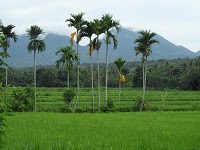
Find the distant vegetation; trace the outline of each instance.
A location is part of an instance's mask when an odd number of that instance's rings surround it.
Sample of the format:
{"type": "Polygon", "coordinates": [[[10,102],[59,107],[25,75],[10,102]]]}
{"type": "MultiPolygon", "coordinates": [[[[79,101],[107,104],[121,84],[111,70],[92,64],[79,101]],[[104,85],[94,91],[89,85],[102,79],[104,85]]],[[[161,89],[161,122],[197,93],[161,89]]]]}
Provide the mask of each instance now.
{"type": "MultiPolygon", "coordinates": [[[[200,58],[195,58],[193,59],[183,59],[167,60],[149,61],[147,75],[147,88],[155,89],[159,90],[168,89],[191,90],[200,90],[200,69],[199,71],[200,58]]],[[[38,83],[37,86],[42,87],[67,87],[67,73],[64,67],[56,68],[56,66],[37,66],[37,79],[38,83]]],[[[125,76],[126,80],[122,87],[142,87],[142,67],[141,62],[126,62],[122,70],[122,74],[125,76]]],[[[33,82],[32,76],[33,76],[33,68],[27,68],[19,69],[9,68],[8,72],[8,80],[10,85],[21,86],[26,86],[27,84],[31,85],[33,82]]],[[[90,65],[85,63],[81,65],[80,72],[80,87],[91,87],[90,70],[90,65]]],[[[109,73],[108,87],[118,87],[118,71],[117,66],[111,63],[109,69],[109,73]]],[[[101,73],[100,77],[101,85],[105,87],[105,65],[100,63],[101,69],[101,73]]],[[[76,85],[76,65],[70,76],[70,85],[75,88],[76,85]]],[[[97,64],[94,64],[94,86],[97,87],[97,64]]]]}

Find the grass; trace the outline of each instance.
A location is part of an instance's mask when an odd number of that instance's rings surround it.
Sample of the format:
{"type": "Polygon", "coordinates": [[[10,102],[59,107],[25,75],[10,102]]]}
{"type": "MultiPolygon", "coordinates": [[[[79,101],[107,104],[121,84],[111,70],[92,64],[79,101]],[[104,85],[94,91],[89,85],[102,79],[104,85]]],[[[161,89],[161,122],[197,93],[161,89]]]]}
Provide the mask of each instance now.
{"type": "MultiPolygon", "coordinates": [[[[172,111],[176,111],[183,110],[181,111],[194,110],[200,110],[200,97],[199,99],[200,92],[198,91],[186,91],[172,90],[168,90],[167,93],[164,89],[163,91],[147,90],[146,93],[145,100],[147,100],[149,104],[156,108],[157,110],[172,111]],[[162,97],[165,97],[163,103],[162,101],[162,97]],[[161,107],[162,104],[162,109],[161,107]]],[[[37,94],[38,92],[37,101],[37,107],[39,111],[43,110],[48,111],[60,111],[60,108],[64,106],[63,99],[63,94],[65,90],[65,88],[37,88],[37,94]]],[[[140,89],[126,88],[122,88],[121,97],[121,102],[118,102],[118,88],[109,88],[108,91],[108,99],[114,101],[114,102],[119,110],[119,108],[129,107],[133,107],[137,100],[141,98],[142,90],[140,89]]],[[[91,88],[80,88],[78,106],[81,107],[87,107],[91,108],[92,95],[91,88]]],[[[105,100],[104,101],[105,96],[105,92],[104,88],[101,88],[101,105],[104,106],[105,100]]],[[[96,88],[95,91],[95,106],[97,110],[98,100],[98,93],[96,88]]],[[[11,102],[12,100],[11,94],[12,88],[8,91],[10,91],[9,98],[11,102]]],[[[72,101],[72,106],[74,106],[75,97],[73,103],[72,101]]]]}
{"type": "Polygon", "coordinates": [[[79,114],[53,113],[46,113],[42,112],[34,113],[14,113],[14,116],[6,116],[6,123],[8,127],[5,129],[6,135],[4,141],[5,141],[5,145],[3,149],[8,150],[75,150],[106,150],[110,149],[119,150],[133,149],[164,150],[172,149],[179,150],[200,150],[200,112],[196,111],[185,111],[183,112],[153,112],[131,113],[94,113],[96,114],[88,113],[79,114]]]}

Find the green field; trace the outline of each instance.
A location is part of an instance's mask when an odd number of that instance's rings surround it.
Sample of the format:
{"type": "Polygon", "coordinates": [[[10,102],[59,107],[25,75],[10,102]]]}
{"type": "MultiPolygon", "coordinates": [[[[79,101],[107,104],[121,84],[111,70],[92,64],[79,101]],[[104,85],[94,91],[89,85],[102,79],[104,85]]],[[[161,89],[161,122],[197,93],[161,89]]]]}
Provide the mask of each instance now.
{"type": "MultiPolygon", "coordinates": [[[[170,90],[166,91],[166,90],[159,91],[151,90],[147,90],[146,92],[145,101],[146,99],[151,106],[152,107],[157,109],[155,110],[174,111],[181,111],[196,110],[200,110],[200,91],[188,91],[170,90]],[[164,102],[162,102],[162,97],[164,97],[164,102]]],[[[50,111],[59,112],[60,108],[64,106],[63,97],[63,93],[65,90],[65,88],[38,88],[37,91],[38,95],[37,102],[37,107],[38,111],[50,111]]],[[[122,88],[121,96],[121,100],[122,101],[118,102],[118,88],[109,88],[108,91],[108,100],[112,100],[115,104],[117,109],[129,108],[131,109],[124,109],[126,110],[124,111],[132,109],[135,104],[137,100],[141,98],[142,91],[141,89],[127,88],[122,88]]],[[[87,109],[87,108],[91,108],[92,94],[91,88],[81,88],[79,93],[79,97],[78,106],[79,107],[87,109]]],[[[101,87],[101,105],[104,106],[105,102],[105,89],[101,87]]],[[[95,89],[95,107],[97,110],[98,100],[98,91],[99,90],[95,89]]],[[[73,100],[72,105],[73,106],[74,105],[74,101],[73,100]]]]}
{"type": "Polygon", "coordinates": [[[13,116],[6,116],[6,125],[9,126],[5,128],[6,135],[4,140],[5,144],[3,149],[8,150],[75,150],[106,150],[110,149],[117,150],[127,150],[131,149],[152,150],[200,150],[200,111],[195,111],[173,112],[142,112],[120,113],[65,113],[47,113],[42,112],[32,113],[14,113],[13,116]]]}
{"type": "MultiPolygon", "coordinates": [[[[200,150],[200,91],[194,91],[162,90],[164,91],[146,90],[146,99],[150,105],[150,109],[145,112],[126,112],[104,113],[60,113],[62,107],[64,109],[63,94],[66,88],[37,88],[37,112],[9,113],[11,115],[5,115],[7,121],[4,123],[6,124],[4,140],[5,143],[3,149],[8,150],[75,150],[105,150],[109,149],[118,150],[140,149],[143,150],[200,150]]],[[[134,111],[132,109],[137,101],[141,96],[141,89],[123,88],[121,94],[121,102],[118,101],[118,88],[109,88],[108,93],[108,99],[114,102],[117,111],[134,111]]],[[[79,94],[78,108],[82,110],[91,109],[91,103],[92,93],[90,88],[81,88],[79,94]]],[[[105,102],[104,101],[105,90],[102,87],[101,92],[101,106],[103,107],[105,102]]],[[[95,89],[95,107],[97,110],[98,98],[97,89],[95,89]]],[[[9,101],[12,102],[12,89],[11,87],[9,90],[9,101]]],[[[74,100],[71,105],[74,106],[74,100]]]]}

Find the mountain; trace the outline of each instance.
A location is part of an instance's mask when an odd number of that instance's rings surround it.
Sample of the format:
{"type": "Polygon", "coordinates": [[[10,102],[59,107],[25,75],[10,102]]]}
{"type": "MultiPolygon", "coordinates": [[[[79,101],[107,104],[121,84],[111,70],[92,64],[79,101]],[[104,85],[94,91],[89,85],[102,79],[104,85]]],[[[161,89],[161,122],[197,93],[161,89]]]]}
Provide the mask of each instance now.
{"type": "MultiPolygon", "coordinates": [[[[139,35],[138,33],[126,28],[122,28],[120,32],[116,34],[118,42],[118,46],[117,50],[113,50],[113,43],[110,44],[109,49],[109,62],[113,62],[116,58],[121,57],[127,61],[131,61],[140,60],[140,56],[135,57],[134,45],[135,47],[134,41],[139,35]]],[[[167,59],[184,58],[193,58],[197,56],[200,56],[200,52],[195,53],[186,48],[182,46],[177,46],[159,35],[156,35],[156,39],[160,40],[160,44],[153,45],[152,50],[153,52],[149,58],[149,60],[167,59]]],[[[8,51],[11,57],[9,60],[9,65],[16,68],[33,66],[33,53],[28,53],[27,46],[29,42],[28,36],[24,35],[20,35],[16,43],[11,42],[11,46],[8,51]]],[[[48,65],[55,64],[55,62],[58,58],[58,56],[55,56],[55,52],[60,48],[69,45],[69,36],[64,36],[53,34],[48,34],[44,40],[46,44],[46,51],[43,52],[36,55],[37,65],[48,65]]],[[[81,63],[89,62],[89,56],[87,56],[88,45],[84,46],[80,46],[79,48],[81,63]]],[[[105,63],[105,58],[106,52],[105,50],[106,46],[103,39],[102,44],[100,51],[100,61],[105,63]]],[[[96,52],[94,52],[93,55],[94,63],[96,60],[96,52]]]]}

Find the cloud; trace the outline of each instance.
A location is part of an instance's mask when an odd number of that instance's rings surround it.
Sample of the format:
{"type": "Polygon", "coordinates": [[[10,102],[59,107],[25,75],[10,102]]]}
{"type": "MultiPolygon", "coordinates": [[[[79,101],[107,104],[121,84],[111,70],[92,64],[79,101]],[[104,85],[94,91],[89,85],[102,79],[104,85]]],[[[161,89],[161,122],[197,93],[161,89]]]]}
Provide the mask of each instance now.
{"type": "Polygon", "coordinates": [[[43,28],[47,33],[52,32],[52,33],[65,34],[69,35],[74,29],[72,28],[68,28],[65,20],[70,17],[70,13],[75,14],[82,12],[85,12],[85,16],[84,16],[86,20],[91,20],[95,18],[101,18],[102,14],[108,13],[113,14],[114,19],[119,20],[122,26],[130,27],[137,30],[144,29],[149,29],[159,34],[178,45],[182,45],[194,51],[200,50],[200,42],[198,41],[200,33],[200,30],[196,30],[199,28],[200,24],[199,17],[200,19],[200,1],[194,0],[175,0],[163,0],[165,1],[157,0],[153,0],[149,1],[145,0],[125,0],[121,1],[111,0],[102,0],[98,2],[94,0],[75,0],[71,1],[61,0],[56,1],[52,0],[16,0],[7,0],[1,2],[0,10],[1,10],[1,19],[4,24],[13,24],[17,27],[15,29],[18,34],[23,34],[27,28],[28,28],[32,25],[37,25],[43,28]]]}

